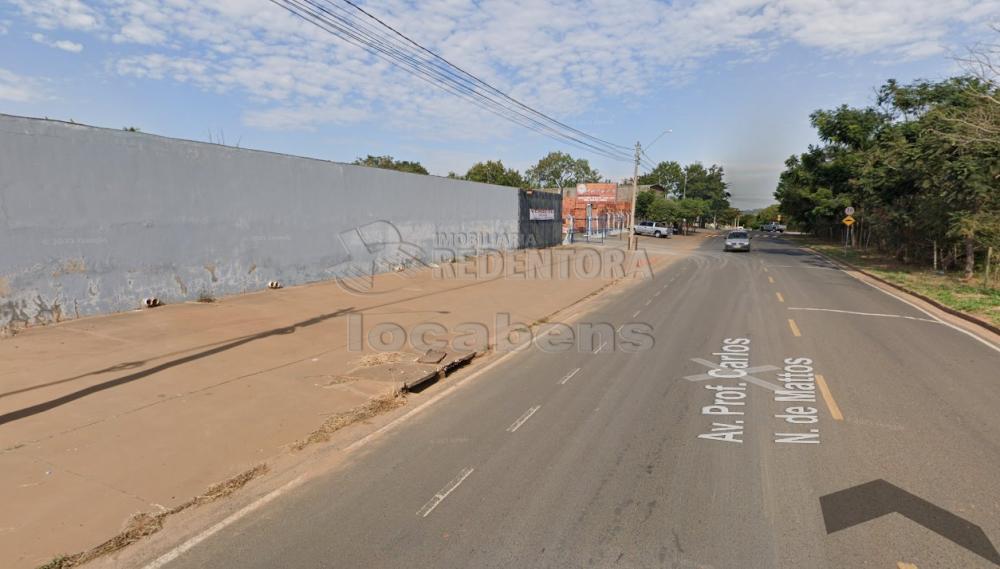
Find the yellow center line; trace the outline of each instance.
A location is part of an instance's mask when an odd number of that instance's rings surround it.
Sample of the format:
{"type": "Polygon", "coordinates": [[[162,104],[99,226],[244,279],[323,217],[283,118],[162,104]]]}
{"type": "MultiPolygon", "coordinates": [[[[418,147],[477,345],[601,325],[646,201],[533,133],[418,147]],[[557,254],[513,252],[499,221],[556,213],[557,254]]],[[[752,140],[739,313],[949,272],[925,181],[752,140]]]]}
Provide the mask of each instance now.
{"type": "Polygon", "coordinates": [[[763,270],[764,272],[768,272],[768,271],[767,267],[764,267],[763,270]]]}
{"type": "Polygon", "coordinates": [[[899,561],[901,562],[897,562],[897,569],[918,569],[918,567],[914,564],[907,563],[903,562],[899,561]]]}
{"type": "Polygon", "coordinates": [[[776,296],[779,302],[784,303],[784,299],[782,294],[779,292],[775,292],[776,296]]]}
{"type": "Polygon", "coordinates": [[[841,421],[843,420],[843,415],[839,407],[834,399],[830,390],[823,376],[816,373],[815,380],[834,420],[841,421]]]}
{"type": "Polygon", "coordinates": [[[788,323],[792,332],[795,337],[801,337],[801,333],[796,323],[793,319],[788,319],[788,323]]]}
{"type": "Polygon", "coordinates": [[[775,282],[774,278],[770,276],[768,276],[769,283],[774,284],[775,282]]]}

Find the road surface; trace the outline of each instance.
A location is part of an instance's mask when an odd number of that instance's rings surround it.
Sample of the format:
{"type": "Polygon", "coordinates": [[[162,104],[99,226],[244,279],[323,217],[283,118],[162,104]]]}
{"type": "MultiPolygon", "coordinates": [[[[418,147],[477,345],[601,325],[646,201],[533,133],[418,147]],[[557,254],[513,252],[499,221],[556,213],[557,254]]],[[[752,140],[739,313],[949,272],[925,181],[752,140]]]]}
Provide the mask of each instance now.
{"type": "MultiPolygon", "coordinates": [[[[363,450],[348,467],[300,486],[189,549],[165,566],[172,568],[477,567],[841,568],[996,568],[994,544],[1000,540],[1000,352],[892,296],[865,284],[779,237],[757,236],[751,253],[723,253],[721,238],[709,238],[697,252],[585,317],[590,322],[651,324],[656,346],[636,354],[611,348],[553,353],[531,350],[500,364],[363,450]]],[[[669,242],[644,240],[649,246],[669,248],[669,242]]]]}

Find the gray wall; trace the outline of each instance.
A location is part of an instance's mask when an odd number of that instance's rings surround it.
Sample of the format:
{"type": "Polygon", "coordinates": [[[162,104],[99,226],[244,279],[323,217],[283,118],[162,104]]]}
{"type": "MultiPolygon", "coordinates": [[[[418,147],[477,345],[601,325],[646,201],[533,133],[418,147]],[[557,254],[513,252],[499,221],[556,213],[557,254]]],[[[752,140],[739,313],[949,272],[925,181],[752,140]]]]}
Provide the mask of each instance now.
{"type": "MultiPolygon", "coordinates": [[[[60,122],[0,115],[0,329],[136,308],[144,297],[155,296],[168,303],[196,299],[203,291],[213,296],[261,289],[272,279],[288,285],[382,270],[430,258],[435,247],[479,240],[514,249],[518,244],[518,195],[515,189],[430,176],[423,176],[60,122]]],[[[364,293],[365,279],[356,278],[353,288],[364,293]]]]}

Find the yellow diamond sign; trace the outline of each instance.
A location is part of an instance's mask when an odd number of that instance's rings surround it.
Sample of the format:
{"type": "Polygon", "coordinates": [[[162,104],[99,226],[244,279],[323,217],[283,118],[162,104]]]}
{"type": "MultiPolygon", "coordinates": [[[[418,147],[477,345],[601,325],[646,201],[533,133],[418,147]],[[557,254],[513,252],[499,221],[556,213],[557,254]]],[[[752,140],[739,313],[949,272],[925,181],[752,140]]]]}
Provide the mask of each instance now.
{"type": "Polygon", "coordinates": [[[855,223],[855,219],[852,216],[848,215],[842,221],[842,223],[849,227],[855,223]]]}

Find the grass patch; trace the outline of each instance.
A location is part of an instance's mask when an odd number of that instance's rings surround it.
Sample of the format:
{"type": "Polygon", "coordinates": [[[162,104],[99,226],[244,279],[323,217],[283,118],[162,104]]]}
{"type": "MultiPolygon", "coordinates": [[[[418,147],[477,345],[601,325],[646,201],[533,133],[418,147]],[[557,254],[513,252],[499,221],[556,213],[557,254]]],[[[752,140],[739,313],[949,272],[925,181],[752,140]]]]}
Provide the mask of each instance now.
{"type": "Polygon", "coordinates": [[[328,441],[333,433],[348,426],[382,414],[402,406],[406,404],[406,395],[396,390],[395,392],[372,399],[366,403],[351,410],[333,415],[326,420],[321,427],[312,433],[305,439],[295,442],[290,446],[295,450],[301,450],[311,444],[328,441]]]}
{"type": "Polygon", "coordinates": [[[81,565],[99,557],[122,549],[140,540],[161,530],[167,516],[229,496],[255,478],[268,471],[267,464],[261,464],[230,479],[212,486],[204,493],[167,511],[155,513],[141,512],[133,515],[128,521],[124,530],[109,540],[87,551],[70,555],[60,555],[37,569],[69,569],[81,565]]]}
{"type": "Polygon", "coordinates": [[[977,275],[970,281],[963,280],[960,273],[936,272],[932,269],[903,264],[891,256],[874,252],[849,249],[845,252],[842,246],[811,238],[797,238],[795,240],[835,259],[845,261],[898,286],[935,300],[948,307],[980,318],[995,325],[1000,325],[1000,288],[994,286],[989,288],[985,287],[981,275],[977,275]]]}

